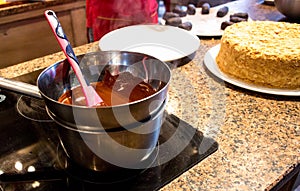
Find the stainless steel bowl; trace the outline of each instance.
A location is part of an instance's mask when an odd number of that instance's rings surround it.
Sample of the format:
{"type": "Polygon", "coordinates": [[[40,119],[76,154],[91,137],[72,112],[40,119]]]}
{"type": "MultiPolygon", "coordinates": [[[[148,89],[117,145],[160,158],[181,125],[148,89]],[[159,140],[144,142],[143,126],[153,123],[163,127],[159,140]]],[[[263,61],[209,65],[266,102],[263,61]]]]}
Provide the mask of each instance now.
{"type": "Polygon", "coordinates": [[[63,104],[57,101],[60,95],[72,87],[79,85],[75,75],[71,69],[69,64],[66,60],[58,62],[44,70],[39,76],[37,82],[39,91],[44,99],[49,114],[51,118],[62,123],[66,126],[85,131],[97,131],[105,129],[110,129],[122,127],[145,119],[157,111],[165,100],[167,95],[167,92],[171,77],[171,72],[168,66],[163,62],[153,57],[144,54],[122,51],[100,51],[78,56],[80,61],[80,65],[86,78],[91,82],[101,81],[106,70],[118,71],[119,72],[126,71],[131,73],[135,76],[145,79],[147,78],[148,82],[154,89],[159,89],[156,93],[143,99],[125,104],[102,107],[91,108],[89,107],[63,104]]]}
{"type": "Polygon", "coordinates": [[[281,12],[284,15],[289,18],[296,19],[300,19],[300,0],[275,0],[274,2],[276,7],[280,13],[281,12]]]}

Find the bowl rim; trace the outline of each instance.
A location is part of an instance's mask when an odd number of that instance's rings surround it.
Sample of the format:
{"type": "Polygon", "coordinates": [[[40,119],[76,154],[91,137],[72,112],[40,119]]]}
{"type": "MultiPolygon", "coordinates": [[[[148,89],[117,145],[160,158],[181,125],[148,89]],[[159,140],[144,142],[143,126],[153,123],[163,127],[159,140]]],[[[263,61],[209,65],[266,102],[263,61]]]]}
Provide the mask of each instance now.
{"type": "Polygon", "coordinates": [[[142,53],[126,51],[110,50],[104,51],[98,50],[100,51],[95,51],[77,55],[79,58],[79,56],[92,55],[100,52],[101,53],[116,53],[136,55],[147,56],[148,58],[157,60],[162,63],[167,70],[168,72],[168,77],[167,81],[161,89],[153,94],[142,99],[137,100],[132,102],[110,106],[106,106],[90,107],[79,105],[74,105],[66,104],[62,103],[57,100],[53,99],[48,96],[42,91],[40,89],[40,80],[45,73],[53,68],[54,66],[62,64],[66,61],[67,61],[67,58],[58,61],[44,69],[39,75],[37,79],[37,86],[41,95],[46,98],[52,102],[55,102],[55,104],[64,105],[62,106],[76,108],[89,109],[93,108],[102,109],[108,109],[122,107],[127,107],[131,105],[134,105],[152,98],[156,96],[162,92],[168,87],[171,82],[171,77],[172,75],[170,67],[163,61],[156,58],[150,55],[149,55],[142,53]]]}

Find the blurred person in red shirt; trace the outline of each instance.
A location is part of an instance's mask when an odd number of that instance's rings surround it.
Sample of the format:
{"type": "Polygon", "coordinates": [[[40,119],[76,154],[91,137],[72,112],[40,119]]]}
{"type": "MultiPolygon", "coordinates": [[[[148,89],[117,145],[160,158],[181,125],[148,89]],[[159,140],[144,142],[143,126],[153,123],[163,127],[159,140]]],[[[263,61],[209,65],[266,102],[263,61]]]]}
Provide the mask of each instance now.
{"type": "Polygon", "coordinates": [[[88,36],[89,42],[97,41],[98,40],[107,33],[113,30],[123,27],[131,25],[139,24],[158,23],[158,12],[157,14],[158,5],[157,0],[86,0],[86,14],[87,22],[88,36]]]}

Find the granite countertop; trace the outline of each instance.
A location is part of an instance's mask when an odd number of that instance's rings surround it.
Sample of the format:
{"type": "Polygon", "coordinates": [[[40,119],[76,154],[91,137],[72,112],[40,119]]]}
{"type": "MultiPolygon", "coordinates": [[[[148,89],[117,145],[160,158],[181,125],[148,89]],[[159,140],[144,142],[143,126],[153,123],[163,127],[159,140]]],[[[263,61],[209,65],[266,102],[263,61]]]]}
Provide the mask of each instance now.
{"type": "MultiPolygon", "coordinates": [[[[211,137],[217,141],[219,145],[218,150],[161,189],[163,190],[270,190],[284,178],[300,170],[300,117],[299,113],[300,107],[299,98],[295,97],[276,96],[253,92],[230,85],[221,81],[209,74],[203,65],[203,59],[206,52],[212,47],[220,43],[220,38],[201,38],[201,45],[192,61],[172,70],[172,82],[170,86],[170,99],[167,106],[168,111],[178,116],[203,132],[205,136],[211,137]]],[[[65,57],[62,53],[57,53],[0,70],[0,75],[9,78],[46,67],[65,57]]],[[[273,6],[265,5],[256,0],[241,0],[241,9],[248,12],[253,20],[271,20],[278,21],[284,18],[273,6]]],[[[96,42],[75,48],[75,53],[79,54],[99,49],[96,42]]]]}

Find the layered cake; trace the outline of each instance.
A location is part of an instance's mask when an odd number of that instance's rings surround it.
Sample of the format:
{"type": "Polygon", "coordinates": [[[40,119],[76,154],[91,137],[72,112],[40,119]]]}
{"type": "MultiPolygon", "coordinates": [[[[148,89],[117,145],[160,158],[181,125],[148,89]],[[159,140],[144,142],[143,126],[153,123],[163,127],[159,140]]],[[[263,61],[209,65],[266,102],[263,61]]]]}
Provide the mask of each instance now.
{"type": "Polygon", "coordinates": [[[236,78],[245,82],[267,87],[285,89],[300,89],[300,24],[294,24],[283,22],[261,21],[253,21],[251,22],[243,22],[237,23],[226,28],[221,39],[220,50],[216,58],[217,64],[222,72],[232,77],[236,78]]]}

